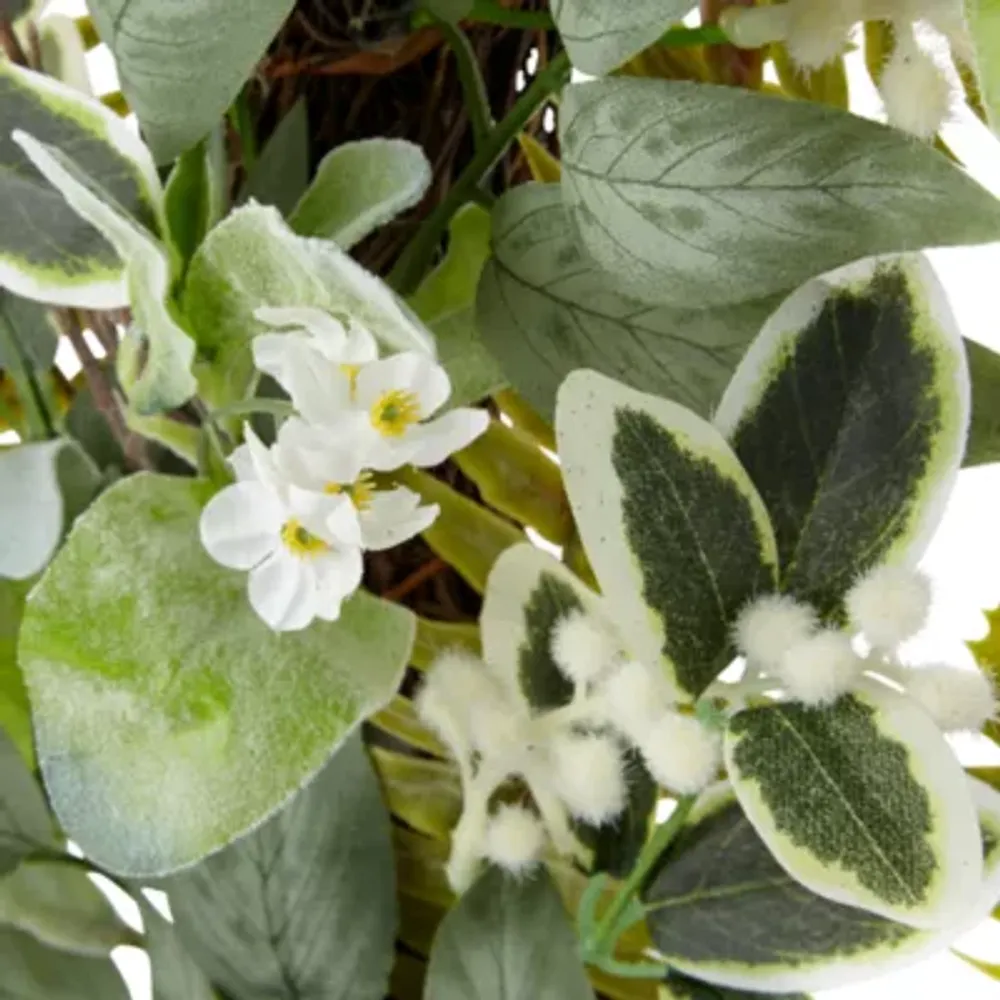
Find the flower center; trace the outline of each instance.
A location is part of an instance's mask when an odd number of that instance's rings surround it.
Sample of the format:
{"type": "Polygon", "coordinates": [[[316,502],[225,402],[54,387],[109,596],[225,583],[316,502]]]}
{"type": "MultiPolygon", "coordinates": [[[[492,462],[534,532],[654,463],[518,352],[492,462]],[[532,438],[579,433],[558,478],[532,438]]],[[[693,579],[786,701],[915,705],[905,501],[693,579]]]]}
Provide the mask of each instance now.
{"type": "Polygon", "coordinates": [[[298,520],[293,518],[285,522],[280,531],[281,540],[288,550],[295,556],[301,559],[313,558],[329,551],[330,547],[327,543],[307,530],[298,520]]]}
{"type": "Polygon", "coordinates": [[[360,511],[366,511],[371,507],[375,491],[374,475],[369,471],[364,471],[353,484],[343,484],[331,482],[325,485],[324,490],[327,494],[334,495],[346,494],[350,499],[356,509],[360,511]]]}
{"type": "Polygon", "coordinates": [[[420,404],[416,393],[403,390],[390,390],[379,397],[370,410],[371,423],[380,434],[386,437],[401,437],[409,427],[418,422],[420,415],[420,404]]]}
{"type": "Polygon", "coordinates": [[[351,398],[353,401],[356,395],[357,380],[363,365],[357,364],[344,363],[339,366],[342,373],[348,377],[351,398]]]}

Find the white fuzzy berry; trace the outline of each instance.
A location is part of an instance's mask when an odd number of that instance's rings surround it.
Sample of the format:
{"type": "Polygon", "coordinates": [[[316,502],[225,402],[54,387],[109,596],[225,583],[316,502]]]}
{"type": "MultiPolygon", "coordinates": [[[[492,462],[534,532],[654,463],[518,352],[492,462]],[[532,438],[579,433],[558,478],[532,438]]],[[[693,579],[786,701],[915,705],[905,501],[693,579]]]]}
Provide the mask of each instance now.
{"type": "Polygon", "coordinates": [[[996,694],[990,681],[981,671],[957,668],[944,665],[916,667],[905,675],[906,692],[923,707],[944,732],[980,732],[986,722],[993,718],[997,710],[996,694]]]}
{"type": "Polygon", "coordinates": [[[632,740],[637,742],[663,712],[669,703],[668,693],[662,677],[644,664],[637,661],[622,662],[611,674],[602,679],[594,694],[594,700],[600,713],[606,721],[632,740]]]}
{"type": "Polygon", "coordinates": [[[817,621],[814,609],[787,596],[771,594],[759,598],[743,610],[737,620],[735,635],[737,647],[752,664],[769,672],[776,671],[788,649],[807,638],[816,629],[817,621]]]}
{"type": "Polygon", "coordinates": [[[545,835],[543,827],[533,813],[518,805],[502,804],[491,817],[486,832],[483,853],[486,858],[507,871],[517,876],[522,875],[537,865],[545,845],[545,835]]]}
{"type": "Polygon", "coordinates": [[[942,68],[932,54],[920,45],[911,34],[905,32],[900,35],[892,55],[886,65],[879,83],[879,89],[884,102],[889,123],[900,129],[925,139],[933,138],[949,115],[953,101],[952,86],[942,68]]]}
{"type": "Polygon", "coordinates": [[[626,798],[626,786],[622,757],[615,743],[607,737],[596,735],[585,735],[571,732],[556,735],[549,743],[549,757],[552,769],[552,787],[574,817],[596,825],[610,820],[624,809],[626,798]]]}
{"type": "Polygon", "coordinates": [[[577,611],[561,619],[554,629],[551,644],[551,652],[558,667],[569,680],[578,685],[589,685],[611,669],[620,652],[616,639],[601,623],[585,613],[577,611]]]}
{"type": "Polygon", "coordinates": [[[733,45],[743,48],[759,48],[776,41],[782,41],[787,37],[790,18],[788,4],[777,4],[772,6],[752,7],[728,6],[721,13],[719,23],[733,45]]]}
{"type": "Polygon", "coordinates": [[[863,18],[863,0],[791,0],[788,4],[787,45],[789,55],[795,64],[804,69],[815,70],[838,58],[846,48],[851,27],[863,18]]]}
{"type": "Polygon", "coordinates": [[[842,632],[823,629],[787,650],[776,673],[793,699],[814,707],[831,704],[848,691],[859,678],[864,668],[864,662],[853,649],[849,636],[842,632]]]}
{"type": "Polygon", "coordinates": [[[871,570],[854,585],[847,595],[846,604],[852,624],[861,631],[874,650],[891,651],[920,632],[926,625],[931,603],[931,585],[927,576],[919,571],[898,566],[884,565],[871,570]]]}
{"type": "Polygon", "coordinates": [[[721,741],[719,735],[694,717],[668,712],[662,715],[656,725],[650,728],[638,745],[650,772],[660,785],[680,794],[694,794],[709,784],[716,778],[721,762],[721,741]]]}

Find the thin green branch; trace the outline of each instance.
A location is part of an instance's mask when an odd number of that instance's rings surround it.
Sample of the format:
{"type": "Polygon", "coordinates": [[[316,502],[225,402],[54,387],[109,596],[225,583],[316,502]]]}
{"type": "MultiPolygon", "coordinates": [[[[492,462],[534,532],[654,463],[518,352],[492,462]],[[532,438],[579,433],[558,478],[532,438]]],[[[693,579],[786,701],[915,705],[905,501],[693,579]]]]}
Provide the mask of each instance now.
{"type": "Polygon", "coordinates": [[[464,101],[473,133],[475,149],[480,150],[486,143],[494,125],[486,87],[476,55],[469,38],[460,28],[439,18],[435,23],[444,36],[456,59],[458,73],[463,92],[464,101]]]}

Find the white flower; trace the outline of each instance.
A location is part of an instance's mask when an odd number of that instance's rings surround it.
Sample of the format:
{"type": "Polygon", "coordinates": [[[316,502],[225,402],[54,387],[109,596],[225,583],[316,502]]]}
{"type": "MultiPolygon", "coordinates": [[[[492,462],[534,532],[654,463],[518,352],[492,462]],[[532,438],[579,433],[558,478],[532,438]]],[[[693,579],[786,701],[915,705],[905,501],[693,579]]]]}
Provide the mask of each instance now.
{"type": "Polygon", "coordinates": [[[618,642],[601,623],[583,612],[576,611],[558,620],[551,641],[552,656],[560,670],[569,680],[578,685],[590,684],[612,669],[620,653],[618,642]]]}
{"type": "Polygon", "coordinates": [[[919,37],[910,24],[898,31],[894,50],[884,69],[879,85],[889,123],[921,138],[932,140],[948,117],[955,99],[952,84],[939,60],[935,58],[931,33],[925,29],[919,37]]]}
{"type": "Polygon", "coordinates": [[[807,638],[816,629],[817,621],[815,611],[807,605],[800,604],[788,596],[769,594],[757,599],[743,610],[739,616],[735,630],[736,645],[752,665],[770,672],[777,671],[785,654],[791,647],[807,638]]]}
{"type": "Polygon", "coordinates": [[[604,721],[613,726],[635,743],[639,743],[649,730],[655,726],[669,708],[671,703],[668,690],[661,675],[640,662],[629,660],[618,665],[616,669],[601,680],[595,691],[594,700],[604,721]]]}
{"type": "Polygon", "coordinates": [[[839,631],[824,629],[791,646],[784,654],[776,673],[794,699],[810,706],[819,706],[831,704],[848,691],[860,677],[864,668],[864,662],[853,650],[849,636],[839,631]]]}
{"type": "Polygon", "coordinates": [[[846,605],[852,624],[861,631],[875,650],[886,652],[891,651],[920,632],[926,625],[931,602],[931,585],[926,575],[918,571],[890,565],[884,565],[875,568],[862,577],[850,590],[846,599],[846,605]]]}
{"type": "Polygon", "coordinates": [[[989,679],[981,671],[937,665],[913,668],[900,677],[909,695],[918,701],[944,732],[980,732],[987,721],[995,716],[997,709],[996,693],[989,679]]]}
{"type": "Polygon", "coordinates": [[[515,876],[522,876],[537,865],[545,846],[544,828],[533,813],[521,806],[502,803],[490,818],[485,834],[483,854],[486,858],[515,876]]]}
{"type": "Polygon", "coordinates": [[[660,717],[657,725],[648,730],[638,745],[651,775],[664,787],[683,795],[697,793],[716,779],[721,762],[721,740],[719,734],[711,730],[695,717],[669,712],[660,717]]]}

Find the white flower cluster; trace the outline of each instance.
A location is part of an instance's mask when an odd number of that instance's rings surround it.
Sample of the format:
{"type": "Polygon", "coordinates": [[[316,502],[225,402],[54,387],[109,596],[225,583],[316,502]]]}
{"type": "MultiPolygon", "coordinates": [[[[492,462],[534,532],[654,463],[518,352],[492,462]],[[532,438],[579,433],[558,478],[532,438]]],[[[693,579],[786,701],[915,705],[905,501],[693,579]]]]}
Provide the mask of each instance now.
{"type": "Polygon", "coordinates": [[[388,472],[408,464],[426,467],[436,465],[486,431],[489,417],[484,411],[460,408],[430,420],[452,391],[447,374],[429,355],[404,351],[380,359],[375,337],[354,321],[310,308],[261,308],[256,318],[281,331],[258,336],[253,343],[255,363],[287,390],[298,414],[283,422],[274,444],[267,449],[247,425],[244,443],[229,456],[237,481],[214,496],[202,512],[200,527],[204,548],[221,565],[249,572],[248,595],[255,612],[275,631],[301,630],[316,619],[337,620],[342,604],[362,583],[362,551],[392,548],[428,527],[439,513],[436,505],[421,505],[419,495],[405,488],[377,489],[373,472],[388,472]]]}
{"type": "Polygon", "coordinates": [[[417,699],[418,712],[448,746],[459,764],[464,794],[463,816],[454,830],[448,872],[451,883],[459,892],[470,884],[484,859],[518,875],[537,864],[549,840],[560,854],[578,855],[581,849],[570,818],[596,825],[612,822],[626,806],[628,790],[624,755],[630,745],[638,749],[655,780],[680,795],[697,792],[717,777],[721,757],[719,736],[696,718],[676,711],[661,676],[625,656],[616,639],[600,622],[580,612],[564,617],[554,630],[551,651],[558,668],[574,685],[574,696],[568,705],[545,712],[533,712],[516,681],[485,663],[461,653],[447,653],[434,664],[417,699]]]}
{"type": "Polygon", "coordinates": [[[998,709],[991,681],[979,671],[945,665],[902,667],[898,648],[925,628],[931,603],[931,584],[921,572],[888,565],[877,567],[861,578],[849,592],[846,603],[852,631],[862,634],[871,652],[864,657],[855,651],[851,632],[819,627],[814,609],[785,596],[771,595],[758,599],[741,614],[736,627],[737,646],[747,659],[750,676],[773,679],[792,699],[814,706],[829,704],[847,692],[866,673],[889,679],[920,704],[944,732],[979,731],[998,709]]]}
{"type": "Polygon", "coordinates": [[[890,124],[925,138],[933,137],[947,118],[960,86],[949,62],[949,47],[956,58],[969,65],[974,61],[961,0],[789,0],[769,6],[727,8],[721,23],[736,45],[755,48],[776,41],[785,41],[791,59],[804,70],[815,70],[843,54],[852,28],[861,21],[889,21],[893,29],[894,47],[878,83],[890,124]]]}

